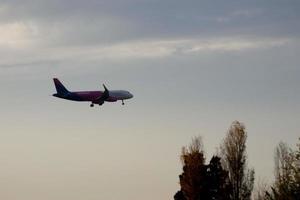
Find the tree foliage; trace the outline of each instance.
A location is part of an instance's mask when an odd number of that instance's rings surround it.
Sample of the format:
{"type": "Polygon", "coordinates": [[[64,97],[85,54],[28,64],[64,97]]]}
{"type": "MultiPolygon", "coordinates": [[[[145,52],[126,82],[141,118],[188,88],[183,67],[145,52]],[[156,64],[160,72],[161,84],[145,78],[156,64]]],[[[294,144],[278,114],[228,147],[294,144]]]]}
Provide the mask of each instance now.
{"type": "MultiPolygon", "coordinates": [[[[254,170],[247,167],[247,161],[246,146],[247,134],[245,130],[245,126],[236,120],[230,127],[226,136],[221,145],[218,156],[213,156],[208,164],[205,163],[204,148],[200,137],[194,138],[189,146],[182,148],[181,160],[183,167],[183,173],[179,176],[181,189],[174,195],[174,200],[250,200],[251,198],[254,185],[254,170]]],[[[281,141],[276,148],[274,157],[275,165],[275,181],[270,188],[265,184],[260,185],[256,190],[256,194],[252,196],[254,200],[300,200],[300,137],[295,151],[286,144],[281,141]]]]}
{"type": "Polygon", "coordinates": [[[228,200],[231,198],[229,196],[231,188],[228,177],[228,172],[224,170],[221,165],[220,158],[216,156],[212,158],[209,164],[205,164],[205,160],[202,142],[200,137],[196,137],[198,138],[194,138],[192,142],[188,148],[184,147],[182,151],[181,159],[183,166],[183,173],[179,176],[180,182],[181,190],[176,193],[174,197],[175,200],[211,200],[215,199],[222,200],[228,200]]]}
{"type": "Polygon", "coordinates": [[[234,121],[229,129],[226,137],[221,145],[220,149],[220,153],[222,158],[222,163],[224,167],[229,173],[229,178],[233,188],[232,191],[232,200],[250,200],[254,184],[254,169],[248,169],[246,159],[247,159],[246,150],[246,144],[247,134],[245,130],[245,126],[241,123],[237,121],[234,121]]]}
{"type": "Polygon", "coordinates": [[[271,190],[266,192],[265,199],[270,200],[300,200],[300,137],[297,146],[299,148],[293,151],[289,146],[281,141],[276,148],[275,153],[274,162],[275,160],[275,182],[271,188],[271,190]]]}
{"type": "Polygon", "coordinates": [[[256,183],[256,185],[254,189],[253,196],[252,194],[253,200],[265,200],[265,196],[266,192],[267,191],[269,187],[265,180],[259,179],[256,183]]]}

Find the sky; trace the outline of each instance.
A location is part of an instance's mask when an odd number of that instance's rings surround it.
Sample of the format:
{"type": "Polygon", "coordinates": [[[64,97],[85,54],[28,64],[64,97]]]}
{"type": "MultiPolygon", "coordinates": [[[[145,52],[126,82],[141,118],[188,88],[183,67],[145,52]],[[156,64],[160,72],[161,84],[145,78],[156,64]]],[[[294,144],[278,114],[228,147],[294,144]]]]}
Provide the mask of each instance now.
{"type": "Polygon", "coordinates": [[[256,180],[272,182],[274,148],[281,140],[294,147],[299,136],[300,110],[300,57],[300,0],[249,1],[191,0],[184,1],[170,0],[96,0],[79,1],[55,0],[0,0],[0,89],[1,93],[0,162],[0,198],[8,200],[55,200],[70,199],[74,200],[157,199],[172,199],[179,187],[179,175],[182,171],[179,158],[182,146],[188,145],[194,136],[202,135],[207,161],[216,152],[232,122],[237,119],[245,124],[248,135],[247,143],[248,165],[255,168],[256,180]],[[69,90],[101,90],[104,82],[109,89],[125,89],[134,94],[134,98],[125,102],[125,107],[119,103],[106,103],[101,107],[90,108],[88,103],[71,102],[51,97],[55,90],[52,77],[58,77],[69,90]]]}

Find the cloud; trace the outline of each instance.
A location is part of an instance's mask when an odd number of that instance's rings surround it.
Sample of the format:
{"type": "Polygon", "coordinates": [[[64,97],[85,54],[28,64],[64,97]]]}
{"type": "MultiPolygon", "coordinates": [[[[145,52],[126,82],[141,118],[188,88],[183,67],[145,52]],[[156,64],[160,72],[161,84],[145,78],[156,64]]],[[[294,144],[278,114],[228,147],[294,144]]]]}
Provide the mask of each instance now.
{"type": "Polygon", "coordinates": [[[32,41],[33,36],[37,33],[36,32],[35,27],[28,24],[21,23],[15,22],[16,23],[2,24],[0,26],[0,47],[15,48],[24,48],[29,45],[32,41]]]}
{"type": "Polygon", "coordinates": [[[240,17],[255,17],[261,14],[263,14],[263,11],[261,9],[257,8],[251,10],[247,9],[241,10],[237,10],[233,12],[230,14],[231,16],[240,17]]]}
{"type": "Polygon", "coordinates": [[[189,49],[186,50],[186,52],[193,52],[214,51],[242,51],[252,49],[263,49],[282,46],[289,43],[291,39],[279,38],[256,39],[245,39],[237,38],[239,39],[229,38],[223,38],[225,39],[220,39],[203,41],[199,41],[189,49]]]}
{"type": "Polygon", "coordinates": [[[218,1],[214,3],[210,0],[205,0],[199,1],[191,0],[187,2],[167,0],[163,1],[153,0],[128,0],[96,1],[90,0],[86,1],[74,0],[71,2],[64,0],[45,0],[37,2],[32,0],[26,0],[25,2],[18,0],[11,0],[0,4],[0,23],[11,23],[15,22],[32,23],[42,32],[40,36],[45,42],[63,44],[73,44],[118,42],[122,42],[128,40],[139,40],[159,38],[184,38],[188,36],[219,37],[238,35],[247,35],[263,37],[267,37],[271,35],[274,37],[298,36],[299,28],[298,23],[300,16],[298,11],[300,7],[300,3],[294,0],[276,1],[271,3],[258,0],[238,2],[233,0],[224,1],[218,1]]]}
{"type": "Polygon", "coordinates": [[[255,49],[266,49],[275,47],[279,47],[290,44],[293,40],[286,38],[254,38],[250,39],[244,38],[209,38],[205,39],[191,38],[186,38],[184,39],[162,40],[140,40],[104,45],[65,46],[59,47],[43,47],[35,46],[16,51],[14,50],[9,53],[3,54],[0,55],[0,66],[5,68],[26,66],[38,64],[41,65],[49,63],[57,63],[61,62],[66,63],[77,62],[86,62],[115,61],[137,60],[144,59],[155,59],[176,56],[182,56],[206,53],[232,52],[241,51],[245,51],[255,49]]]}
{"type": "Polygon", "coordinates": [[[230,13],[223,16],[220,16],[216,18],[216,21],[220,23],[229,23],[235,21],[241,21],[241,19],[246,20],[248,20],[252,18],[256,18],[261,17],[263,13],[262,9],[256,8],[252,9],[247,9],[231,11],[230,13]]]}
{"type": "Polygon", "coordinates": [[[64,0],[46,0],[39,2],[28,0],[24,2],[19,0],[12,0],[8,2],[0,2],[0,66],[12,67],[47,62],[62,62],[66,63],[77,61],[88,62],[92,61],[142,59],[162,58],[179,55],[184,56],[205,53],[211,53],[241,51],[270,48],[287,45],[292,41],[298,41],[299,36],[297,23],[300,15],[296,12],[298,4],[288,0],[289,3],[278,3],[270,4],[259,1],[237,3],[231,0],[217,4],[222,9],[215,9],[215,5],[208,0],[200,1],[178,2],[169,0],[163,1],[154,0],[150,1],[141,0],[85,1],[75,0],[71,2],[64,0]]]}

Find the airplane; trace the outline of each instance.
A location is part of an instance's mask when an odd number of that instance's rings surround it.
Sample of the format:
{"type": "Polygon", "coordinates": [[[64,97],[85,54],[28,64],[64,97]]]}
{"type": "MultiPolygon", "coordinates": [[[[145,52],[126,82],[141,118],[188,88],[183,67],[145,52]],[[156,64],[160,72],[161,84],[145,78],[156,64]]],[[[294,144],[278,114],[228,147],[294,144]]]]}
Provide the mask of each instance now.
{"type": "Polygon", "coordinates": [[[53,78],[53,79],[57,93],[53,94],[54,97],[56,97],[68,100],[77,101],[86,101],[91,102],[90,107],[94,107],[94,104],[98,104],[99,106],[103,105],[105,101],[108,102],[116,102],[116,101],[120,100],[122,101],[122,105],[124,105],[124,100],[128,99],[133,98],[133,96],[130,92],[123,90],[108,90],[104,84],[103,83],[104,91],[78,91],[72,92],[66,89],[62,83],[57,78],[53,78]]]}

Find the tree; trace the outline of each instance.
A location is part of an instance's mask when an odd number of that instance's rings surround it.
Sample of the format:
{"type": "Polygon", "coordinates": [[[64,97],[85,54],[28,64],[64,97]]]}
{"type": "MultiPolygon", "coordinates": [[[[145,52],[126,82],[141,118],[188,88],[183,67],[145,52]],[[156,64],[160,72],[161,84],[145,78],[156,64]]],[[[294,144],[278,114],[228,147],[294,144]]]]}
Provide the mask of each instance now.
{"type": "MultiPolygon", "coordinates": [[[[300,150],[300,142],[297,145],[298,149],[293,151],[286,143],[280,142],[275,150],[274,162],[275,160],[275,182],[271,188],[271,191],[266,191],[266,199],[273,200],[300,200],[300,158],[299,154],[300,150]]],[[[300,141],[300,137],[299,140],[300,141]]]]}
{"type": "Polygon", "coordinates": [[[231,199],[230,193],[231,194],[232,187],[229,180],[228,173],[227,171],[222,168],[221,162],[221,158],[217,156],[213,156],[208,166],[207,171],[206,179],[208,194],[209,199],[220,200],[227,200],[231,199]]]}
{"type": "Polygon", "coordinates": [[[294,163],[293,168],[295,173],[294,176],[294,183],[295,183],[294,185],[296,193],[295,195],[300,199],[300,137],[298,140],[297,148],[299,148],[295,150],[294,155],[295,160],[294,163]]]}
{"type": "Polygon", "coordinates": [[[186,199],[182,191],[181,190],[177,192],[174,196],[174,200],[186,200],[186,199]]]}
{"type": "Polygon", "coordinates": [[[291,188],[294,175],[293,174],[294,170],[293,169],[294,156],[291,149],[285,143],[281,142],[280,142],[276,149],[275,154],[275,160],[274,158],[275,164],[275,183],[277,190],[278,188],[279,193],[287,193],[293,188],[291,188]]]}
{"type": "Polygon", "coordinates": [[[235,120],[230,127],[228,132],[220,148],[220,152],[222,159],[223,168],[229,172],[229,178],[232,185],[232,200],[250,200],[254,182],[254,169],[248,169],[246,159],[247,159],[246,150],[246,144],[247,134],[245,130],[245,126],[241,123],[235,120]]]}
{"type": "Polygon", "coordinates": [[[184,147],[182,149],[181,161],[183,165],[183,173],[179,176],[181,189],[183,196],[186,200],[197,200],[200,198],[200,194],[203,193],[203,184],[205,180],[203,173],[206,170],[204,153],[203,148],[201,137],[197,137],[192,139],[192,142],[188,148],[184,147]]]}
{"type": "Polygon", "coordinates": [[[208,165],[205,164],[205,160],[202,142],[200,137],[197,137],[192,140],[192,142],[188,148],[184,147],[182,151],[181,159],[183,166],[183,173],[179,176],[180,182],[181,190],[177,192],[174,196],[174,200],[229,200],[229,197],[231,188],[228,176],[228,172],[224,170],[221,165],[220,158],[216,156],[213,157],[208,165]]]}
{"type": "Polygon", "coordinates": [[[253,200],[265,200],[265,196],[266,192],[267,191],[269,187],[265,180],[259,179],[256,184],[255,188],[254,189],[253,200]]]}

